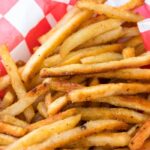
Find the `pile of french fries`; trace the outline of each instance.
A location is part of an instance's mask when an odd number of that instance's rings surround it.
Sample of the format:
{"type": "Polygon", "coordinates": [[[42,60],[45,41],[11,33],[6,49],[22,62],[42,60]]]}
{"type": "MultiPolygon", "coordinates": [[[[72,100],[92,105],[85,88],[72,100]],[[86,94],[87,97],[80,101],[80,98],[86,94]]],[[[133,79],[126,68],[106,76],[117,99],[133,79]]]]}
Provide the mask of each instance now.
{"type": "Polygon", "coordinates": [[[34,48],[35,52],[26,64],[22,61],[14,62],[10,55],[6,45],[0,45],[0,55],[3,63],[8,75],[0,77],[0,90],[5,90],[5,94],[3,98],[0,102],[0,150],[52,150],[56,149],[69,150],[149,150],[150,146],[150,84],[150,69],[144,66],[150,65],[150,54],[144,48],[137,26],[137,22],[143,19],[140,15],[135,13],[133,10],[143,4],[143,0],[131,0],[126,4],[120,7],[116,8],[106,5],[104,0],[79,0],[72,10],[68,12],[58,24],[50,31],[38,39],[42,46],[34,48]]]}

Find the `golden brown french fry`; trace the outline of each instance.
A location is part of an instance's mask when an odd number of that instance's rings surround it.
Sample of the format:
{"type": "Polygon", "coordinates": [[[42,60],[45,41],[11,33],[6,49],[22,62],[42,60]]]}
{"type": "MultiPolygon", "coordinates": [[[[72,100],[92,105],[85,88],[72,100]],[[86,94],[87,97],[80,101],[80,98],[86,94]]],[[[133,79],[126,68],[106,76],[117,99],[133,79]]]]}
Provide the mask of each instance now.
{"type": "Polygon", "coordinates": [[[140,128],[135,135],[131,140],[129,146],[130,149],[133,150],[139,150],[147,139],[149,138],[150,134],[150,120],[147,120],[140,128]]]}
{"type": "Polygon", "coordinates": [[[135,49],[131,47],[126,47],[128,48],[123,49],[122,54],[125,59],[127,58],[134,57],[135,57],[135,49]]]}
{"type": "Polygon", "coordinates": [[[107,119],[114,119],[123,121],[129,123],[133,124],[145,122],[144,121],[147,119],[148,119],[148,115],[145,115],[141,113],[139,113],[135,111],[122,108],[106,108],[100,107],[102,108],[96,107],[90,107],[86,108],[82,107],[75,108],[78,110],[81,115],[81,119],[84,120],[90,120],[107,119]]]}
{"type": "Polygon", "coordinates": [[[47,68],[43,68],[40,73],[41,77],[52,77],[63,76],[74,75],[78,75],[92,73],[98,73],[105,72],[113,70],[128,68],[134,68],[150,64],[150,55],[144,55],[146,56],[141,56],[125,59],[119,61],[115,61],[103,63],[93,64],[73,64],[59,67],[47,68]]]}
{"type": "Polygon", "coordinates": [[[0,77],[0,90],[2,90],[6,88],[10,85],[10,79],[8,75],[7,75],[0,77]]]}
{"type": "Polygon", "coordinates": [[[90,101],[97,102],[106,103],[116,106],[124,107],[133,109],[142,111],[147,113],[150,114],[150,102],[147,100],[143,98],[135,96],[114,96],[112,97],[105,97],[97,99],[92,100],[90,101]]]}
{"type": "Polygon", "coordinates": [[[76,126],[78,122],[79,122],[81,117],[80,115],[75,115],[77,116],[74,116],[67,118],[63,120],[58,121],[52,124],[43,126],[29,133],[22,138],[18,140],[14,143],[8,147],[8,150],[19,150],[24,149],[31,145],[36,144],[45,140],[52,135],[57,133],[57,134],[67,130],[71,129],[76,126]]]}
{"type": "Polygon", "coordinates": [[[0,145],[8,145],[16,141],[18,139],[14,137],[9,135],[3,134],[0,133],[0,145]]]}
{"type": "Polygon", "coordinates": [[[124,33],[122,29],[122,27],[117,27],[119,28],[116,28],[112,30],[105,33],[101,34],[94,38],[84,43],[80,46],[79,47],[81,48],[93,46],[103,44],[114,41],[118,39],[124,35],[124,33]]]}
{"type": "Polygon", "coordinates": [[[119,147],[129,146],[128,145],[131,138],[126,132],[122,132],[118,133],[101,133],[94,135],[89,136],[82,139],[76,142],[74,142],[67,146],[70,148],[74,148],[87,147],[96,146],[94,147],[103,146],[110,146],[111,148],[116,147],[114,148],[119,147]]]}
{"type": "Polygon", "coordinates": [[[68,98],[73,102],[80,102],[88,100],[97,99],[101,98],[102,97],[112,96],[119,95],[129,95],[141,93],[149,93],[150,91],[150,84],[136,83],[119,83],[117,84],[106,84],[89,87],[85,87],[81,89],[77,89],[72,91],[68,94],[68,98]]]}
{"type": "MultiPolygon", "coordinates": [[[[10,78],[12,86],[18,98],[19,99],[23,97],[26,93],[26,90],[24,85],[22,81],[21,82],[21,78],[17,67],[15,63],[11,57],[8,51],[8,48],[4,45],[3,44],[0,48],[0,55],[2,58],[3,63],[6,70],[10,78]]],[[[34,111],[32,107],[31,106],[25,110],[24,114],[28,122],[30,122],[34,115],[34,111]],[[30,111],[30,116],[29,114],[30,111]]]]}
{"type": "Polygon", "coordinates": [[[22,127],[15,126],[8,124],[4,123],[0,121],[0,133],[2,133],[10,135],[17,137],[20,137],[26,134],[27,130],[24,128],[20,128],[22,127]]]}
{"type": "Polygon", "coordinates": [[[140,6],[144,3],[144,0],[128,0],[130,1],[125,4],[119,7],[121,9],[126,10],[130,10],[136,8],[140,6]]]}
{"type": "Polygon", "coordinates": [[[46,107],[44,102],[39,102],[38,106],[37,104],[37,109],[38,111],[41,115],[42,116],[45,118],[47,118],[48,115],[46,107]]]}
{"type": "Polygon", "coordinates": [[[41,64],[45,58],[46,57],[52,54],[57,46],[68,36],[77,28],[80,24],[81,23],[88,19],[91,15],[91,12],[87,11],[82,11],[76,15],[68,22],[63,26],[58,29],[53,35],[48,38],[48,40],[41,46],[39,48],[31,57],[27,63],[22,73],[22,77],[25,82],[30,80],[35,74],[35,73],[39,71],[41,64]]]}
{"type": "Polygon", "coordinates": [[[45,93],[49,91],[50,87],[49,88],[50,84],[50,80],[47,80],[45,81],[40,85],[36,87],[30,91],[23,97],[18,101],[8,107],[0,112],[0,115],[8,114],[9,115],[15,116],[20,114],[21,113],[28,107],[33,103],[34,103],[36,99],[40,96],[45,94],[45,93]]]}
{"type": "Polygon", "coordinates": [[[14,102],[15,98],[14,94],[10,91],[7,91],[3,98],[3,99],[0,103],[0,108],[3,109],[9,106],[14,102]]]}
{"type": "Polygon", "coordinates": [[[108,52],[108,53],[101,54],[96,56],[84,57],[86,58],[81,59],[81,63],[84,64],[93,64],[96,63],[94,64],[98,63],[102,63],[111,61],[115,61],[123,59],[122,55],[117,53],[112,52],[108,52]]]}
{"type": "Polygon", "coordinates": [[[77,114],[77,113],[76,109],[72,108],[73,109],[69,109],[56,115],[52,116],[49,117],[45,119],[29,125],[27,128],[27,129],[29,132],[36,129],[41,127],[45,125],[51,124],[57,121],[62,120],[66,118],[70,117],[77,114]]]}
{"type": "Polygon", "coordinates": [[[40,37],[38,40],[41,44],[45,43],[46,41],[46,39],[47,41],[49,37],[53,35],[56,31],[57,30],[62,26],[65,25],[66,22],[71,21],[69,20],[80,12],[80,11],[81,10],[76,7],[75,7],[67,13],[66,14],[52,29],[48,32],[40,37]]]}
{"type": "Polygon", "coordinates": [[[69,64],[79,63],[82,58],[90,56],[94,56],[108,52],[121,52],[123,48],[123,45],[121,44],[112,44],[110,45],[106,45],[98,46],[87,48],[81,49],[74,52],[70,52],[70,55],[69,53],[67,57],[66,55],[66,59],[65,57],[64,60],[60,63],[60,67],[61,66],[69,64]]]}
{"type": "Polygon", "coordinates": [[[124,44],[127,46],[128,47],[134,47],[138,46],[143,43],[141,36],[137,36],[132,38],[124,44]]]}
{"type": "MultiPolygon", "coordinates": [[[[137,68],[133,69],[124,69],[113,71],[112,71],[105,73],[100,73],[85,75],[85,77],[90,77],[105,78],[109,78],[107,79],[111,78],[126,79],[141,80],[149,80],[150,72],[150,70],[148,69],[144,69],[137,68]]],[[[82,77],[81,75],[80,77],[82,77]]]]}
{"type": "Polygon", "coordinates": [[[84,0],[80,1],[78,1],[77,4],[78,7],[84,9],[92,10],[101,15],[102,14],[106,15],[107,17],[123,20],[129,22],[137,22],[143,19],[142,18],[141,16],[136,14],[132,12],[131,12],[121,9],[116,8],[105,4],[101,4],[97,3],[94,1],[89,1],[91,2],[84,0]]]}
{"type": "Polygon", "coordinates": [[[131,37],[138,36],[140,33],[137,27],[133,27],[127,28],[128,27],[124,28],[123,27],[124,37],[131,37]]]}
{"type": "Polygon", "coordinates": [[[88,136],[95,133],[101,132],[105,130],[117,130],[124,129],[128,128],[128,125],[123,122],[115,120],[99,120],[95,121],[90,121],[84,124],[83,125],[72,129],[61,133],[59,134],[54,135],[49,138],[42,143],[35,145],[32,146],[27,149],[30,150],[36,150],[38,148],[40,150],[45,150],[47,148],[52,148],[50,149],[58,148],[70,143],[71,142],[76,141],[86,136],[88,136]]]}
{"type": "Polygon", "coordinates": [[[0,117],[0,121],[4,122],[5,123],[6,123],[17,126],[25,128],[23,127],[25,127],[29,124],[28,123],[24,121],[14,117],[10,115],[1,115],[0,117]]]}
{"type": "Polygon", "coordinates": [[[68,55],[70,51],[71,51],[75,48],[87,41],[99,35],[100,34],[104,33],[113,29],[120,26],[121,25],[121,21],[113,19],[109,19],[107,20],[101,21],[97,23],[92,24],[82,29],[81,29],[74,33],[64,41],[60,48],[60,54],[63,58],[68,55]],[[80,41],[79,39],[80,36],[80,41]],[[111,27],[110,25],[111,23],[111,27]]]}

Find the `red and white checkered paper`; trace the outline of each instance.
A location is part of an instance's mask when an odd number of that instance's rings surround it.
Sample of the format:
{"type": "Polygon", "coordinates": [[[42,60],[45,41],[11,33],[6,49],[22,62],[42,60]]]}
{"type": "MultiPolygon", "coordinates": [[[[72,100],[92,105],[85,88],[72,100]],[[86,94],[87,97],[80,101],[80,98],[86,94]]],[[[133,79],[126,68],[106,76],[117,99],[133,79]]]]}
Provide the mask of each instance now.
{"type": "MultiPolygon", "coordinates": [[[[33,51],[32,52],[33,47],[38,46],[39,44],[37,40],[38,38],[39,37],[51,29],[75,3],[78,0],[0,0],[0,44],[7,44],[7,45],[14,60],[22,60],[27,61],[30,56],[32,55],[33,51]]],[[[143,38],[144,43],[147,50],[150,50],[150,44],[148,41],[150,38],[150,0],[145,0],[145,4],[141,7],[135,11],[141,14],[146,18],[142,21],[138,23],[139,29],[143,38]]],[[[116,7],[122,5],[130,0],[108,0],[106,3],[109,5],[116,6],[116,7]]],[[[1,62],[0,63],[0,76],[5,74],[6,73],[4,68],[1,62]]]]}

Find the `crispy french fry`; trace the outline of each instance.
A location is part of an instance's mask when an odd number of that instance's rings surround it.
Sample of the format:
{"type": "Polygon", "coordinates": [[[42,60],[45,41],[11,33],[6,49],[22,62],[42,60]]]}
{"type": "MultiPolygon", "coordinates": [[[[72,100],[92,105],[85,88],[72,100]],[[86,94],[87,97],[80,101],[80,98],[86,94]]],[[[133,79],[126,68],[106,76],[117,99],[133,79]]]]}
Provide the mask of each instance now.
{"type": "Polygon", "coordinates": [[[1,134],[0,132],[0,145],[8,145],[16,141],[17,139],[14,137],[9,135],[1,134]]]}
{"type": "MultiPolygon", "coordinates": [[[[85,77],[90,77],[105,78],[111,78],[126,79],[141,80],[149,80],[150,72],[150,70],[148,69],[144,69],[137,68],[133,69],[124,69],[113,71],[112,71],[105,73],[99,73],[86,75],[85,77]]],[[[81,75],[80,77],[82,77],[81,75]]]]}
{"type": "Polygon", "coordinates": [[[131,140],[129,146],[130,149],[133,150],[139,150],[147,139],[149,138],[150,134],[150,120],[147,120],[141,127],[135,135],[131,140]]]}
{"type": "Polygon", "coordinates": [[[108,53],[101,54],[96,56],[84,57],[86,58],[81,59],[82,64],[93,64],[96,63],[94,64],[98,63],[102,63],[111,61],[115,61],[123,59],[122,55],[117,53],[112,52],[108,52],[108,53]]]}
{"type": "Polygon", "coordinates": [[[104,33],[113,29],[120,26],[121,25],[121,21],[113,19],[109,19],[107,20],[101,21],[97,23],[95,23],[86,27],[82,29],[81,29],[73,34],[65,40],[60,48],[60,54],[63,58],[68,55],[70,51],[71,51],[75,48],[87,41],[99,35],[100,34],[104,33]],[[80,36],[80,41],[79,39],[80,36]],[[110,25],[111,23],[111,27],[110,25]]]}
{"type": "Polygon", "coordinates": [[[90,136],[82,139],[76,142],[72,143],[69,145],[68,146],[68,147],[72,148],[89,147],[94,146],[96,147],[101,146],[105,146],[116,147],[114,148],[119,147],[121,147],[128,146],[130,139],[131,139],[129,135],[125,132],[120,132],[122,133],[102,133],[90,136]]]}
{"type": "Polygon", "coordinates": [[[124,35],[125,34],[122,29],[122,27],[118,27],[118,28],[112,30],[105,33],[101,34],[94,38],[82,44],[80,47],[81,48],[93,46],[101,44],[103,44],[114,41],[118,39],[124,35]]]}
{"type": "Polygon", "coordinates": [[[52,135],[57,133],[57,134],[67,130],[71,129],[76,126],[76,125],[80,120],[81,116],[79,115],[75,115],[77,116],[73,116],[60,121],[58,121],[52,124],[43,126],[29,133],[25,136],[22,138],[18,140],[14,143],[8,147],[8,150],[19,150],[27,148],[27,147],[40,142],[45,140],[52,135]]]}
{"type": "Polygon", "coordinates": [[[115,119],[123,121],[129,123],[133,124],[140,123],[144,122],[147,118],[148,120],[148,115],[145,115],[141,113],[136,112],[136,111],[120,108],[105,108],[91,107],[87,108],[81,107],[82,108],[78,107],[80,108],[76,108],[79,112],[81,115],[82,120],[90,120],[107,119],[115,119]]]}
{"type": "Polygon", "coordinates": [[[26,135],[24,134],[28,131],[24,128],[20,128],[22,127],[15,126],[8,124],[4,123],[0,121],[0,133],[2,133],[10,135],[17,137],[22,137],[20,136],[26,135]]]}
{"type": "Polygon", "coordinates": [[[63,58],[65,59],[60,63],[60,66],[70,64],[79,63],[82,58],[90,56],[94,56],[108,52],[121,52],[122,48],[123,50],[123,45],[119,44],[112,44],[110,45],[95,46],[95,47],[81,49],[74,52],[72,52],[65,57],[67,58],[63,58]]]}
{"type": "Polygon", "coordinates": [[[0,108],[3,109],[9,106],[14,102],[15,98],[14,94],[10,91],[7,91],[3,98],[3,99],[0,103],[0,108]]]}
{"type": "Polygon", "coordinates": [[[53,76],[57,77],[58,76],[78,75],[92,73],[98,73],[105,72],[113,70],[128,68],[134,68],[150,64],[150,55],[144,55],[146,56],[141,56],[125,59],[119,61],[115,61],[103,63],[93,64],[73,64],[59,67],[47,68],[43,68],[40,73],[41,77],[46,77],[53,76]]]}
{"type": "Polygon", "coordinates": [[[0,121],[4,122],[5,123],[6,123],[20,127],[24,128],[25,127],[29,124],[28,123],[24,121],[9,115],[1,115],[0,117],[0,121]]]}
{"type": "Polygon", "coordinates": [[[122,54],[125,59],[127,58],[134,57],[135,57],[135,49],[131,47],[126,47],[128,48],[123,49],[122,54]]]}
{"type": "Polygon", "coordinates": [[[58,29],[52,36],[50,36],[46,42],[41,46],[39,48],[31,57],[27,63],[22,73],[22,77],[25,82],[30,80],[35,74],[35,73],[39,71],[42,61],[43,63],[44,58],[53,53],[56,47],[69,35],[77,28],[80,24],[81,23],[88,19],[91,15],[91,12],[87,11],[82,11],[75,16],[68,22],[63,26],[58,29]]]}
{"type": "Polygon", "coordinates": [[[140,33],[137,27],[133,27],[127,28],[128,27],[124,28],[123,27],[124,37],[131,37],[138,36],[140,33]]]}
{"type": "Polygon", "coordinates": [[[45,119],[29,125],[27,128],[27,129],[29,132],[36,129],[41,127],[45,125],[51,124],[57,121],[62,120],[66,118],[70,117],[77,114],[77,113],[76,109],[72,108],[73,109],[69,109],[54,116],[51,116],[45,119]]]}
{"type": "Polygon", "coordinates": [[[0,77],[0,90],[2,90],[6,88],[10,85],[10,79],[8,75],[7,75],[0,77]]]}
{"type": "Polygon", "coordinates": [[[0,115],[8,114],[9,115],[15,116],[20,114],[21,113],[28,107],[33,103],[34,103],[36,99],[40,96],[45,94],[45,93],[49,91],[50,87],[49,88],[50,82],[51,81],[47,80],[40,85],[36,87],[30,91],[26,94],[25,95],[25,96],[18,101],[8,107],[2,111],[1,110],[0,115]]]}
{"type": "Polygon", "coordinates": [[[127,124],[126,124],[123,122],[115,120],[99,120],[95,121],[92,121],[88,122],[83,125],[67,131],[61,133],[56,135],[54,135],[49,138],[42,143],[35,145],[32,146],[27,149],[30,150],[36,150],[38,148],[40,150],[45,150],[47,148],[52,148],[50,149],[58,148],[70,143],[71,142],[78,140],[86,136],[88,136],[95,133],[101,132],[105,130],[119,130],[124,128],[124,129],[128,128],[127,124]]]}
{"type": "Polygon", "coordinates": [[[39,102],[38,106],[37,104],[37,109],[40,114],[45,118],[47,118],[48,115],[46,107],[44,102],[39,102]]]}
{"type": "Polygon", "coordinates": [[[68,98],[73,102],[80,102],[88,100],[97,99],[103,97],[119,95],[129,95],[141,93],[149,93],[150,91],[150,84],[134,83],[119,83],[117,84],[106,84],[89,87],[85,87],[81,89],[77,89],[72,91],[68,94],[68,98]]]}
{"type": "MultiPolygon", "coordinates": [[[[21,78],[17,67],[15,63],[11,57],[6,46],[4,45],[3,44],[0,48],[0,55],[2,58],[3,63],[8,74],[10,78],[12,85],[13,88],[18,98],[19,99],[23,97],[26,93],[26,90],[24,85],[22,81],[21,82],[21,78]]],[[[34,115],[34,111],[32,107],[31,106],[25,110],[24,114],[27,120],[28,121],[30,122],[34,115]],[[29,114],[28,111],[30,112],[30,115],[27,114],[29,114]]]]}
{"type": "Polygon", "coordinates": [[[127,11],[120,9],[104,4],[99,4],[93,1],[87,2],[89,1],[82,0],[84,1],[78,1],[77,6],[80,8],[85,9],[92,10],[101,15],[102,14],[106,15],[107,17],[123,20],[129,22],[137,22],[143,19],[142,18],[141,16],[136,14],[132,12],[127,11]]]}

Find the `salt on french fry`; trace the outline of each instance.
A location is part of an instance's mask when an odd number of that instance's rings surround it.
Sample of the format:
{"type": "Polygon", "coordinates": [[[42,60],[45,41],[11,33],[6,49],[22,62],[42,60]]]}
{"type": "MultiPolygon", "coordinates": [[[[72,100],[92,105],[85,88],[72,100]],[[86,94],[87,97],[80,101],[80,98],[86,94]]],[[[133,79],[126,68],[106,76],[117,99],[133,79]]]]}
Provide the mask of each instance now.
{"type": "MultiPolygon", "coordinates": [[[[36,150],[38,148],[40,150],[42,150],[48,148],[55,149],[53,148],[58,148],[65,145],[70,143],[71,142],[76,141],[86,136],[88,136],[95,133],[101,132],[105,130],[113,130],[111,131],[117,130],[124,129],[128,128],[128,125],[125,123],[120,121],[114,120],[97,120],[95,121],[90,121],[84,124],[83,125],[72,129],[61,133],[59,134],[54,135],[49,138],[42,143],[34,145],[28,148],[28,150],[36,150]]],[[[10,150],[12,150],[11,148],[10,150]]]]}

